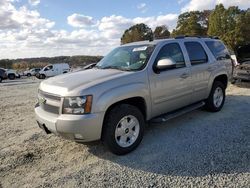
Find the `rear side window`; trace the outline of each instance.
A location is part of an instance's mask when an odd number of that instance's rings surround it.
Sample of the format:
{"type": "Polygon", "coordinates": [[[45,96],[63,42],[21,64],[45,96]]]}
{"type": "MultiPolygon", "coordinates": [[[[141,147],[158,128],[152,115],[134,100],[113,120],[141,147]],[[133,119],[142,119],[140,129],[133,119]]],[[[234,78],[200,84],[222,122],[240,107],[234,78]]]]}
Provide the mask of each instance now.
{"type": "Polygon", "coordinates": [[[165,44],[167,45],[163,46],[158,55],[156,59],[156,62],[162,59],[169,58],[171,58],[175,63],[176,61],[176,67],[174,68],[180,68],[185,67],[185,63],[183,54],[181,49],[178,43],[172,43],[168,44],[165,44]]]}
{"type": "Polygon", "coordinates": [[[217,60],[230,59],[230,56],[227,50],[223,44],[221,43],[223,42],[217,41],[207,41],[205,42],[208,47],[214,56],[217,60]]]}
{"type": "Polygon", "coordinates": [[[208,62],[208,58],[206,53],[201,44],[197,42],[186,42],[184,43],[188,53],[191,63],[191,65],[196,65],[204,63],[207,63],[208,62]]]}

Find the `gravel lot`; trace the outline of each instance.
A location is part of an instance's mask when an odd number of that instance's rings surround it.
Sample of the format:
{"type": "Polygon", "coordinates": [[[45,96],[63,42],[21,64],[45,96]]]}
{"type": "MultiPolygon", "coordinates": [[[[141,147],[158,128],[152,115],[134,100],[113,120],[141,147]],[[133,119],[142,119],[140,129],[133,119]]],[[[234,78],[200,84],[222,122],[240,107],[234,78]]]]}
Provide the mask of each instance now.
{"type": "Polygon", "coordinates": [[[92,144],[87,146],[64,140],[52,135],[47,135],[39,129],[35,121],[33,109],[35,102],[39,81],[30,79],[1,83],[0,90],[0,187],[80,187],[116,187],[120,186],[131,187],[155,187],[159,186],[170,187],[250,187],[250,83],[245,83],[234,86],[230,85],[227,91],[227,98],[223,110],[215,114],[200,110],[194,111],[160,125],[150,125],[147,129],[141,145],[133,152],[125,156],[115,156],[105,149],[101,143],[92,144]]]}

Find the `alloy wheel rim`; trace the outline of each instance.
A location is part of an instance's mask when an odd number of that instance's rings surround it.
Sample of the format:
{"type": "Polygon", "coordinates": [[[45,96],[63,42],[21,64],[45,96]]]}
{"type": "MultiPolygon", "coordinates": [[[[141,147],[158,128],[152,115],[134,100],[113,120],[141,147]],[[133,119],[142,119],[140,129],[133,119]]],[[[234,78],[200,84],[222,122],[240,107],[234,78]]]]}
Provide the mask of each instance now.
{"type": "Polygon", "coordinates": [[[213,102],[215,106],[215,107],[219,108],[221,105],[223,101],[224,96],[223,93],[222,88],[218,87],[215,89],[215,91],[213,97],[213,102]]]}
{"type": "Polygon", "coordinates": [[[131,115],[126,115],[128,116],[123,117],[118,123],[116,127],[115,134],[115,139],[117,143],[120,147],[128,147],[135,143],[139,135],[140,127],[139,122],[137,118],[131,115]]]}

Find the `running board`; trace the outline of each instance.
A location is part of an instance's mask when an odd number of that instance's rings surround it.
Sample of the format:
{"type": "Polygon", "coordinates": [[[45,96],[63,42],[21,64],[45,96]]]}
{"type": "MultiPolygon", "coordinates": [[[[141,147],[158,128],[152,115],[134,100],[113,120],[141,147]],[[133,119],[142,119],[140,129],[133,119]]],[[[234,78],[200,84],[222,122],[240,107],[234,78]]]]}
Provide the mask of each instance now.
{"type": "Polygon", "coordinates": [[[152,119],[151,121],[150,119],[150,123],[163,123],[173,118],[177,117],[194,110],[199,108],[205,105],[205,102],[201,101],[203,102],[196,103],[180,109],[181,110],[176,110],[176,111],[165,114],[162,115],[152,119]]]}

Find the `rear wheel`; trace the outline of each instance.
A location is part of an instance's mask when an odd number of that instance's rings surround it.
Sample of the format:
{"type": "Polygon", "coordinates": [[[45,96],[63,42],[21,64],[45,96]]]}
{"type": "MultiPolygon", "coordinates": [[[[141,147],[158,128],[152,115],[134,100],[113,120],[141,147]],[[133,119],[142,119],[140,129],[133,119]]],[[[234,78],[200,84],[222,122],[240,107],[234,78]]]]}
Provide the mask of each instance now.
{"type": "Polygon", "coordinates": [[[14,80],[16,78],[15,74],[9,74],[8,77],[10,80],[14,80]]]}
{"type": "Polygon", "coordinates": [[[108,113],[106,119],[105,117],[104,127],[103,138],[102,138],[105,144],[109,149],[109,150],[115,154],[119,155],[123,155],[128,153],[134,150],[140,143],[143,137],[145,124],[144,118],[140,110],[134,106],[126,104],[122,104],[117,106],[116,106],[108,113]]]}
{"type": "Polygon", "coordinates": [[[39,78],[40,76],[40,79],[45,79],[47,77],[43,74],[40,74],[39,78]]]}
{"type": "Polygon", "coordinates": [[[225,90],[226,88],[224,84],[219,81],[215,81],[213,84],[210,94],[207,100],[206,99],[206,104],[205,106],[208,111],[215,112],[220,111],[224,104],[225,98],[225,90]]]}

